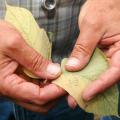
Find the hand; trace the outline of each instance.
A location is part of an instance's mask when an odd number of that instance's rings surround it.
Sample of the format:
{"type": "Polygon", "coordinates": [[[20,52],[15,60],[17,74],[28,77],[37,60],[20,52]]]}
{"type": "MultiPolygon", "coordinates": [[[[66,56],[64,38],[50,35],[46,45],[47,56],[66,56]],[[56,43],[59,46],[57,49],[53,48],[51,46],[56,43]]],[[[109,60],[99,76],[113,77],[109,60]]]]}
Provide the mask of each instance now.
{"type": "Polygon", "coordinates": [[[45,112],[52,107],[53,104],[57,98],[65,94],[65,92],[60,88],[52,84],[49,84],[43,87],[39,87],[39,83],[35,84],[22,77],[17,75],[16,73],[16,69],[17,69],[19,64],[23,66],[41,78],[46,79],[54,79],[58,77],[61,73],[60,65],[56,64],[52,63],[52,62],[45,59],[34,50],[30,47],[29,47],[25,41],[19,33],[13,26],[6,22],[1,20],[0,23],[0,94],[9,98],[16,102],[18,104],[30,110],[37,112],[45,112]]]}
{"type": "Polygon", "coordinates": [[[84,92],[83,95],[84,100],[88,101],[89,100],[90,100],[97,95],[96,94],[103,92],[105,90],[110,87],[114,84],[119,81],[120,77],[120,0],[87,0],[85,4],[83,6],[81,10],[78,22],[79,23],[80,33],[72,53],[66,65],[66,69],[69,71],[77,71],[85,67],[89,61],[93,52],[97,45],[98,46],[103,50],[103,51],[106,55],[109,61],[110,65],[107,71],[102,74],[99,78],[90,85],[88,87],[84,92]]]}

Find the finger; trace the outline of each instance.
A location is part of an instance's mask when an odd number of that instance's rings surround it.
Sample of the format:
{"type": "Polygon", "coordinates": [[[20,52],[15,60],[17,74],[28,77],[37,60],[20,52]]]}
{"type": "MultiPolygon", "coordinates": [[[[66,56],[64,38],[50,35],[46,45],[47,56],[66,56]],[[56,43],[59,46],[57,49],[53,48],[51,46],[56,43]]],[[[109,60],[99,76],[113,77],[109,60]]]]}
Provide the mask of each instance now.
{"type": "Polygon", "coordinates": [[[7,96],[11,98],[19,100],[23,102],[28,102],[36,104],[41,105],[45,104],[51,101],[52,100],[57,99],[57,98],[62,96],[67,93],[61,88],[60,88],[53,84],[48,85],[44,86],[46,87],[40,88],[40,86],[29,82],[27,82],[22,78],[18,77],[18,76],[14,74],[8,77],[3,81],[2,82],[0,85],[0,90],[4,96],[7,96]]]}
{"type": "Polygon", "coordinates": [[[115,84],[119,79],[120,75],[119,72],[120,74],[120,69],[116,67],[112,67],[110,68],[104,73],[99,77],[99,79],[91,83],[83,93],[83,99],[87,101],[91,100],[93,98],[99,93],[103,92],[104,91],[108,88],[115,84]]]}
{"type": "Polygon", "coordinates": [[[72,107],[70,108],[75,109],[77,105],[77,103],[73,97],[69,95],[68,97],[67,95],[67,99],[69,107],[72,107]]]}
{"type": "Polygon", "coordinates": [[[116,43],[110,46],[108,50],[105,51],[106,56],[110,58],[118,51],[120,50],[120,42],[116,42],[116,43]]]}
{"type": "Polygon", "coordinates": [[[11,98],[14,99],[24,102],[29,102],[40,105],[41,103],[42,105],[42,100],[41,102],[39,98],[41,97],[40,94],[40,89],[39,85],[34,84],[30,82],[26,82],[26,80],[14,74],[13,74],[11,75],[10,75],[5,79],[2,81],[0,81],[1,82],[0,85],[0,92],[1,90],[3,95],[11,98]]]}
{"type": "Polygon", "coordinates": [[[94,28],[94,26],[90,25],[87,26],[86,23],[82,23],[85,24],[81,26],[81,31],[76,43],[73,50],[71,55],[70,56],[66,65],[66,69],[69,71],[76,71],[81,69],[88,63],[90,58],[91,58],[93,52],[96,47],[98,42],[100,41],[101,37],[103,34],[102,30],[100,28],[98,31],[99,26],[94,28]]]}
{"type": "Polygon", "coordinates": [[[54,84],[51,84],[47,85],[42,88],[41,89],[41,94],[40,92],[41,96],[42,101],[47,102],[58,99],[59,98],[67,94],[67,92],[65,90],[54,84]]]}
{"type": "Polygon", "coordinates": [[[48,104],[43,106],[40,106],[32,104],[22,102],[16,101],[15,102],[15,103],[25,108],[26,109],[27,109],[34,112],[42,113],[46,113],[53,107],[55,103],[48,104]]]}
{"type": "Polygon", "coordinates": [[[99,44],[106,47],[113,45],[113,44],[118,43],[120,44],[119,39],[120,41],[120,35],[118,34],[116,34],[112,36],[106,34],[102,39],[99,44]]]}
{"type": "Polygon", "coordinates": [[[12,43],[8,44],[6,48],[8,48],[5,51],[8,56],[16,60],[17,61],[26,68],[36,75],[42,78],[47,79],[54,79],[58,77],[61,73],[60,65],[52,63],[53,62],[46,60],[48,59],[45,59],[37,52],[28,45],[20,35],[16,35],[16,37],[11,38],[10,42],[12,43]]]}

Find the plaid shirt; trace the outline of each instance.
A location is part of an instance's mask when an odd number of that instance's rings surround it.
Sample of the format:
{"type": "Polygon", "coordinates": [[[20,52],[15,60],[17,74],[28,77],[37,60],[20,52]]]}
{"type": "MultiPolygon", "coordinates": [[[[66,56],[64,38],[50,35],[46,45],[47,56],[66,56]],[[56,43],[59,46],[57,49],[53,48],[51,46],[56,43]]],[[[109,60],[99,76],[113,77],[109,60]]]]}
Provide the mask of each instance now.
{"type": "MultiPolygon", "coordinates": [[[[54,36],[53,37],[52,41],[53,45],[52,57],[55,62],[60,62],[63,57],[67,57],[71,52],[79,33],[78,24],[78,17],[80,10],[80,8],[82,4],[85,0],[57,0],[57,4],[56,9],[52,11],[48,11],[42,8],[41,5],[40,0],[6,0],[8,4],[22,7],[26,8],[31,11],[39,25],[49,32],[52,32],[54,36]]],[[[64,99],[58,103],[57,107],[52,110],[48,113],[48,115],[43,116],[43,115],[28,111],[19,106],[15,105],[16,120],[55,120],[59,118],[59,120],[83,120],[84,117],[84,120],[92,120],[92,116],[77,108],[73,111],[69,108],[64,99]]],[[[5,0],[0,0],[0,14],[1,18],[4,18],[5,12],[5,0]]]]}
{"type": "MultiPolygon", "coordinates": [[[[52,42],[53,44],[53,49],[52,56],[54,61],[59,62],[60,62],[62,58],[68,56],[70,53],[74,45],[79,33],[78,25],[77,20],[78,22],[78,17],[80,10],[80,8],[85,0],[57,0],[57,4],[56,9],[52,11],[48,11],[42,8],[41,5],[41,0],[6,0],[8,4],[22,7],[26,8],[31,11],[39,25],[45,29],[46,31],[51,32],[54,34],[52,42]]],[[[20,106],[17,106],[15,107],[19,109],[16,109],[16,116],[18,120],[31,120],[35,119],[36,120],[41,119],[36,117],[40,115],[38,115],[24,111],[20,106]]],[[[0,18],[4,18],[5,12],[5,0],[0,0],[0,18]]],[[[76,120],[81,120],[82,118],[82,113],[79,112],[74,116],[74,118],[76,120]],[[79,117],[77,118],[75,118],[75,117],[79,117]]],[[[112,118],[106,118],[106,119],[110,120],[108,119],[112,120],[112,118]]],[[[72,110],[71,116],[73,114],[74,114],[72,110]]],[[[86,119],[83,120],[88,120],[86,116],[86,119]]]]}
{"type": "MultiPolygon", "coordinates": [[[[26,8],[31,11],[39,25],[45,29],[46,31],[51,32],[53,33],[53,37],[52,41],[53,45],[53,50],[52,55],[53,59],[55,62],[59,62],[62,58],[68,56],[72,49],[79,33],[78,25],[77,20],[78,22],[78,17],[80,9],[80,6],[83,1],[81,0],[57,0],[57,4],[56,9],[52,11],[48,11],[42,8],[41,5],[41,0],[6,0],[8,4],[22,7],[26,8]]],[[[5,13],[5,0],[0,0],[0,16],[3,17],[4,17],[5,13]]]]}

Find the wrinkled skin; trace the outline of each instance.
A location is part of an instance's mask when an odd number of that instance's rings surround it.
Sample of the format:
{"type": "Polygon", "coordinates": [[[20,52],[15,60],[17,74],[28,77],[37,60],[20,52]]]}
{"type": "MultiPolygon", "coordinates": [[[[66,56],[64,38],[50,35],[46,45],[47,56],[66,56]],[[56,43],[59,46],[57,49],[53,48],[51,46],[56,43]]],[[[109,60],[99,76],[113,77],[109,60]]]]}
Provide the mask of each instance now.
{"type": "Polygon", "coordinates": [[[99,46],[106,55],[108,59],[110,64],[109,69],[102,74],[98,79],[88,86],[84,92],[83,93],[83,97],[86,101],[90,100],[98,94],[104,91],[111,86],[119,81],[120,77],[120,28],[120,0],[87,0],[85,4],[83,6],[81,10],[78,22],[81,33],[80,34],[75,45],[70,57],[66,65],[66,69],[69,71],[76,71],[81,69],[84,68],[89,61],[92,54],[97,45],[98,46],[99,46]]]}
{"type": "MultiPolygon", "coordinates": [[[[18,76],[15,72],[19,64],[30,70],[35,74],[42,78],[53,79],[57,78],[61,74],[59,65],[53,64],[49,61],[46,60],[35,52],[33,49],[28,46],[18,32],[9,24],[0,20],[0,37],[1,35],[0,42],[1,40],[0,49],[0,77],[1,75],[0,82],[0,91],[1,95],[7,96],[18,104],[30,110],[37,112],[45,112],[51,108],[54,102],[57,98],[66,94],[62,89],[52,84],[49,84],[41,88],[39,85],[39,82],[33,83],[27,80],[23,77],[18,76]],[[54,67],[47,69],[50,64],[54,67]],[[50,70],[56,72],[51,74],[49,70],[50,70]],[[3,34],[6,33],[6,35],[3,34]]],[[[89,100],[93,98],[97,94],[102,92],[114,84],[119,81],[120,75],[120,29],[120,0],[87,0],[83,6],[80,12],[79,21],[78,19],[79,27],[81,32],[79,36],[75,46],[67,64],[66,65],[66,69],[69,71],[77,71],[81,69],[86,66],[89,61],[92,54],[96,46],[99,45],[106,55],[109,60],[110,65],[109,69],[100,76],[98,80],[94,81],[83,93],[83,97],[85,100],[89,100]]],[[[76,104],[74,99],[68,95],[68,104],[74,108],[76,104]]]]}
{"type": "Polygon", "coordinates": [[[45,59],[30,47],[29,47],[25,41],[19,33],[13,26],[8,23],[4,21],[0,21],[0,95],[4,96],[12,100],[25,108],[35,112],[39,112],[44,113],[48,111],[54,104],[57,98],[66,94],[62,89],[53,84],[48,84],[44,86],[41,86],[40,81],[34,80],[34,82],[28,78],[23,75],[19,72],[19,75],[15,73],[18,72],[17,67],[21,65],[28,69],[41,78],[51,80],[57,78],[61,73],[60,66],[57,64],[52,63],[52,62],[45,59]],[[52,72],[49,71],[53,70],[52,71],[52,72]]]}

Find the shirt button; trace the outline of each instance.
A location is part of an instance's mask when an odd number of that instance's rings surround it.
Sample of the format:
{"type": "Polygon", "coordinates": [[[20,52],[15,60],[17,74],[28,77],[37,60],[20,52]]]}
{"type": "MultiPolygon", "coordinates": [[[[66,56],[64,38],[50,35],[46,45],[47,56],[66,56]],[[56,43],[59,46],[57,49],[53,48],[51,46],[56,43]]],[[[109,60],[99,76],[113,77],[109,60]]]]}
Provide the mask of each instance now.
{"type": "Polygon", "coordinates": [[[48,10],[51,10],[55,8],[56,6],[56,0],[41,0],[42,6],[43,7],[48,10]]]}

